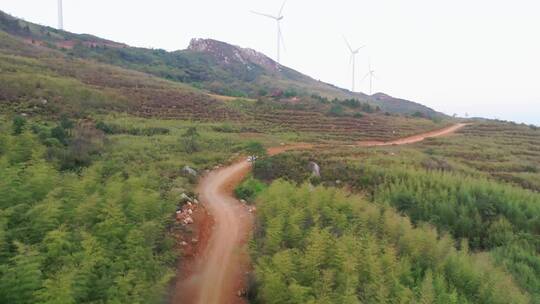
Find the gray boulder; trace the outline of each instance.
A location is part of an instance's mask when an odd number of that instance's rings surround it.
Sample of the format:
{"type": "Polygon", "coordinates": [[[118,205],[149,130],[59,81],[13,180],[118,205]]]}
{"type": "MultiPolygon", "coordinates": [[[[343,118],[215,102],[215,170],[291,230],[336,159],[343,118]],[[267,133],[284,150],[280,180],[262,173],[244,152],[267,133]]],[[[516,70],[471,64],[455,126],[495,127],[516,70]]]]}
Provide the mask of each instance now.
{"type": "Polygon", "coordinates": [[[312,176],[319,177],[320,177],[320,168],[318,164],[312,161],[308,163],[308,168],[311,172],[312,176]]]}
{"type": "Polygon", "coordinates": [[[188,166],[184,166],[182,170],[182,173],[194,176],[197,176],[198,174],[198,172],[192,168],[188,166]]]}

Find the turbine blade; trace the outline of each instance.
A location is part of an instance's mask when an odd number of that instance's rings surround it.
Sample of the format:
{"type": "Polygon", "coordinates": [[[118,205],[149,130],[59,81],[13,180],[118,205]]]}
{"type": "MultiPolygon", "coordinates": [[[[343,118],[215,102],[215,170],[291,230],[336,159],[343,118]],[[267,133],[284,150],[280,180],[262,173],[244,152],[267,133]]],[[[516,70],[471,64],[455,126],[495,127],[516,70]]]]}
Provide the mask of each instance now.
{"type": "Polygon", "coordinates": [[[351,46],[345,36],[343,36],[343,38],[347,46],[351,53],[355,53],[354,52],[351,46]]]}
{"type": "Polygon", "coordinates": [[[365,47],[365,45],[362,46],[358,48],[354,51],[355,53],[360,52],[358,51],[365,47]]]}
{"type": "Polygon", "coordinates": [[[284,1],[280,9],[278,14],[278,18],[282,17],[282,13],[285,6],[287,2],[287,0],[284,0],[284,1]]]}
{"type": "Polygon", "coordinates": [[[276,17],[271,15],[258,12],[254,11],[251,11],[251,13],[262,16],[270,18],[275,20],[279,19],[276,17]]]}

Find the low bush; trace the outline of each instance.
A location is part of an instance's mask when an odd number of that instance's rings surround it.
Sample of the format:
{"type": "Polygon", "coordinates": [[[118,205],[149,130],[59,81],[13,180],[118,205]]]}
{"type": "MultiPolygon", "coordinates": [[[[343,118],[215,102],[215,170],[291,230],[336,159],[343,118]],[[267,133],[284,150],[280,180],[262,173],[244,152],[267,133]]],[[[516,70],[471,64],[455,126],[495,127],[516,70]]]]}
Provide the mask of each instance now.
{"type": "Polygon", "coordinates": [[[245,181],[242,182],[239,186],[235,188],[235,194],[237,198],[242,199],[250,203],[252,203],[257,195],[263,191],[268,186],[262,182],[252,177],[248,177],[245,181]]]}
{"type": "Polygon", "coordinates": [[[338,104],[333,104],[328,112],[328,115],[333,116],[340,117],[345,115],[345,111],[343,107],[344,106],[342,106],[338,104]]]}
{"type": "Polygon", "coordinates": [[[306,169],[309,162],[309,157],[301,157],[291,154],[281,154],[260,160],[254,163],[253,170],[253,175],[258,179],[265,181],[271,181],[275,179],[282,178],[292,181],[298,182],[302,182],[310,176],[310,172],[306,169]]]}

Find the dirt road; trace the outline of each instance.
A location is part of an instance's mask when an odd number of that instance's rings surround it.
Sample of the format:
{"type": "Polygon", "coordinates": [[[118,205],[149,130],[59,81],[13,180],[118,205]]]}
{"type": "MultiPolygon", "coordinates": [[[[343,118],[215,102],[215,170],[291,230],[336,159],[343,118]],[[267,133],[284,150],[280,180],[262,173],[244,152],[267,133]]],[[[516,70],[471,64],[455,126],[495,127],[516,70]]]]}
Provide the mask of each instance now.
{"type": "Polygon", "coordinates": [[[363,141],[358,143],[359,146],[363,146],[367,147],[374,146],[379,146],[402,145],[411,144],[415,143],[420,142],[428,138],[439,137],[451,134],[466,126],[466,123],[460,123],[438,130],[434,131],[416,135],[391,141],[384,142],[376,141],[363,141]]]}
{"type": "MultiPolygon", "coordinates": [[[[213,217],[214,223],[211,235],[201,254],[195,257],[190,274],[178,282],[173,299],[173,304],[223,304],[246,303],[245,299],[238,296],[237,291],[245,289],[246,284],[245,274],[249,269],[250,263],[246,248],[246,243],[253,224],[253,216],[248,209],[234,198],[232,192],[235,186],[239,184],[248,173],[252,165],[246,161],[242,160],[228,167],[213,171],[201,180],[198,189],[200,199],[213,217]]],[[[467,124],[457,124],[450,127],[436,131],[388,142],[359,142],[358,146],[376,146],[401,145],[415,143],[431,137],[437,137],[452,134],[467,124]]],[[[269,149],[269,154],[273,155],[289,150],[293,150],[315,148],[309,144],[299,144],[297,145],[276,147],[269,149]]]]}
{"type": "Polygon", "coordinates": [[[233,197],[232,192],[235,186],[240,183],[250,169],[251,164],[246,161],[242,161],[229,166],[212,172],[201,180],[198,188],[199,198],[214,218],[214,224],[211,235],[203,253],[195,259],[192,274],[177,284],[176,292],[173,303],[186,304],[245,303],[243,298],[237,296],[237,291],[246,285],[244,275],[249,269],[249,258],[245,246],[253,221],[253,215],[233,197]]]}

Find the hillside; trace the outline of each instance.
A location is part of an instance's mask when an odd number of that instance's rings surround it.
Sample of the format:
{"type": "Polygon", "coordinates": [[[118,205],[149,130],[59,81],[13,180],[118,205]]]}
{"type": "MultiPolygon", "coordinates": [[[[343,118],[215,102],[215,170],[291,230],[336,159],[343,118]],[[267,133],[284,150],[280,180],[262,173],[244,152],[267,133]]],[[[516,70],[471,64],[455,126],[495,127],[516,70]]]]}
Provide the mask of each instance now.
{"type": "MultiPolygon", "coordinates": [[[[135,60],[136,64],[119,63],[114,64],[117,52],[124,51],[154,54],[170,54],[159,51],[136,49],[86,35],[72,48],[67,47],[79,36],[31,24],[3,15],[2,28],[16,35],[0,31],[0,66],[2,70],[0,92],[1,109],[8,112],[14,109],[19,113],[42,115],[69,113],[73,116],[84,117],[94,112],[103,113],[110,111],[124,112],[141,117],[220,122],[227,122],[237,125],[231,130],[249,130],[253,132],[291,132],[306,138],[327,141],[388,140],[440,128],[447,124],[448,120],[432,119],[426,114],[425,118],[387,112],[372,104],[351,99],[343,100],[334,100],[314,94],[307,96],[300,96],[286,92],[280,95],[259,96],[256,100],[241,98],[226,99],[211,94],[204,86],[204,82],[186,83],[161,77],[154,70],[160,65],[144,60],[135,60]],[[98,49],[103,59],[74,55],[83,51],[92,52],[98,49]],[[113,63],[105,63],[107,57],[113,63]]],[[[273,62],[265,56],[250,50],[210,56],[212,49],[202,41],[193,42],[191,53],[225,62],[250,62],[248,66],[253,66],[253,70],[264,71],[274,69],[273,62]],[[195,50],[207,50],[206,54],[195,50]]],[[[204,61],[207,66],[200,66],[200,73],[213,73],[221,66],[216,62],[204,61]]],[[[307,77],[286,68],[280,68],[300,81],[306,81],[307,77]]],[[[250,85],[249,81],[236,79],[236,83],[250,85]]],[[[273,81],[278,78],[266,77],[273,81]]],[[[219,50],[224,49],[219,42],[219,50]]]]}
{"type": "Polygon", "coordinates": [[[412,114],[418,112],[430,117],[441,115],[432,109],[416,103],[390,97],[381,99],[360,93],[354,93],[314,79],[299,72],[278,64],[267,56],[251,49],[247,49],[210,39],[193,39],[186,50],[172,52],[156,49],[137,48],[89,35],[80,35],[41,26],[14,18],[0,11],[0,29],[33,44],[59,50],[70,56],[94,60],[152,74],[165,79],[186,83],[205,89],[217,94],[242,97],[256,97],[285,92],[292,95],[309,96],[314,94],[331,99],[355,99],[378,106],[384,111],[393,113],[412,114]]]}

